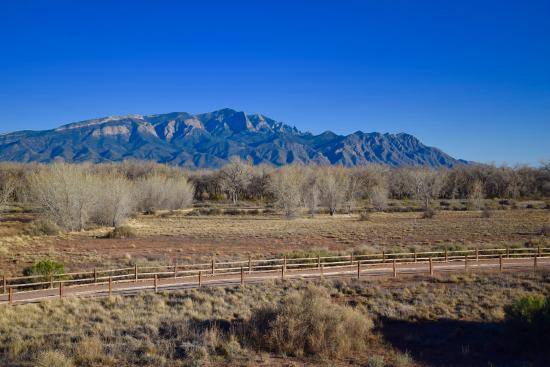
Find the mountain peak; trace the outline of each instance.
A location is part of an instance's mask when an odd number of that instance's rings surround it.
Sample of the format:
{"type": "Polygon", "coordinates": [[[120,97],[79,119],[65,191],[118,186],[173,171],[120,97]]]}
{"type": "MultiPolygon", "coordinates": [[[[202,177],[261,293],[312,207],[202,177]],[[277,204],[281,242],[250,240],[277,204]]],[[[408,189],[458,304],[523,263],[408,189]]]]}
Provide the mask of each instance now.
{"type": "Polygon", "coordinates": [[[436,148],[424,146],[416,137],[406,133],[390,134],[355,132],[346,136],[338,135],[328,130],[318,135],[302,132],[296,128],[258,113],[250,114],[229,108],[196,115],[184,112],[173,112],[164,114],[112,116],[66,124],[54,130],[40,131],[22,131],[0,135],[0,160],[23,162],[50,162],[61,159],[67,162],[108,162],[129,159],[148,159],[163,163],[200,168],[218,167],[228,162],[230,157],[235,155],[254,162],[278,165],[293,163],[307,163],[341,164],[346,166],[363,165],[371,163],[386,164],[393,166],[410,165],[437,167],[450,167],[464,162],[453,158],[436,148]]]}

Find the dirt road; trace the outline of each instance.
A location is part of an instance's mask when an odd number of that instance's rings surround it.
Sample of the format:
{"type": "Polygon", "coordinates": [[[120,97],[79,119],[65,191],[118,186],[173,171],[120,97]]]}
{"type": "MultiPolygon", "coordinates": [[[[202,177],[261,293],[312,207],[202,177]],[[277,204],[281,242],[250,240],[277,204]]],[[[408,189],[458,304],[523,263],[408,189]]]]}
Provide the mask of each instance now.
{"type": "MultiPolygon", "coordinates": [[[[361,266],[353,265],[322,268],[286,270],[281,269],[249,273],[245,271],[239,274],[220,274],[171,278],[147,279],[117,281],[88,284],[13,292],[10,299],[9,293],[0,295],[0,304],[10,303],[14,305],[35,302],[63,297],[103,297],[111,295],[128,295],[144,291],[167,291],[202,287],[207,286],[218,286],[223,287],[249,284],[278,279],[314,278],[325,277],[359,277],[364,278],[378,276],[430,275],[430,265],[427,261],[420,263],[396,264],[395,271],[392,263],[369,265],[362,264],[361,266]]],[[[501,264],[497,258],[475,261],[469,261],[466,265],[464,261],[436,262],[432,263],[432,275],[436,276],[440,273],[476,271],[500,271],[501,264]]],[[[503,263],[502,271],[535,271],[535,264],[533,259],[508,259],[503,263]]],[[[550,268],[550,257],[537,258],[536,269],[550,268]]]]}

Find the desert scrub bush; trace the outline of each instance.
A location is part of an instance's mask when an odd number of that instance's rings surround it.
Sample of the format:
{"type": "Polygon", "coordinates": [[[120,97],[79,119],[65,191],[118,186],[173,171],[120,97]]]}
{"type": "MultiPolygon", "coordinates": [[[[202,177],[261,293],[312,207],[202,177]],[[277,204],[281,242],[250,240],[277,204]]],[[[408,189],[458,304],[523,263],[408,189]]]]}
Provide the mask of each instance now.
{"type": "Polygon", "coordinates": [[[550,337],[550,297],[545,297],[539,294],[524,296],[515,300],[504,309],[506,320],[510,328],[510,335],[514,338],[520,337],[526,341],[526,345],[534,348],[541,347],[545,347],[550,337]]]}
{"type": "Polygon", "coordinates": [[[252,340],[256,340],[262,347],[275,352],[299,357],[304,356],[321,355],[333,358],[341,357],[351,352],[363,350],[372,327],[372,321],[353,308],[333,303],[326,292],[320,288],[310,286],[303,291],[292,293],[284,298],[279,304],[258,309],[254,312],[250,320],[252,340]]]}
{"type": "Polygon", "coordinates": [[[132,227],[128,226],[120,226],[116,227],[105,235],[105,238],[114,239],[132,238],[136,236],[135,232],[132,227]]]}
{"type": "Polygon", "coordinates": [[[529,295],[516,299],[515,301],[505,308],[506,319],[511,323],[518,325],[529,326],[541,322],[550,322],[550,304],[547,298],[541,295],[536,294],[534,295],[529,295]]]}
{"type": "Polygon", "coordinates": [[[436,213],[434,209],[430,208],[428,208],[423,211],[421,219],[430,219],[434,218],[436,213]]]}
{"type": "Polygon", "coordinates": [[[57,224],[47,219],[43,218],[39,218],[27,224],[24,230],[24,233],[30,236],[38,236],[47,235],[47,236],[60,234],[61,230],[57,224]]]}
{"type": "Polygon", "coordinates": [[[486,206],[482,211],[481,214],[482,218],[490,218],[492,215],[491,209],[490,211],[486,206]]]}
{"type": "Polygon", "coordinates": [[[64,264],[50,259],[45,259],[47,260],[42,260],[37,262],[29,267],[25,268],[23,272],[25,276],[29,276],[40,275],[46,276],[65,273],[64,264]]]}
{"type": "Polygon", "coordinates": [[[362,211],[359,215],[358,221],[369,221],[370,219],[370,213],[366,211],[362,211]]]}
{"type": "Polygon", "coordinates": [[[541,234],[544,236],[550,237],[550,223],[546,223],[542,228],[541,230],[541,234]]]}
{"type": "Polygon", "coordinates": [[[47,351],[40,353],[36,359],[35,366],[38,367],[72,367],[74,366],[73,362],[62,353],[58,351],[47,351]]]}

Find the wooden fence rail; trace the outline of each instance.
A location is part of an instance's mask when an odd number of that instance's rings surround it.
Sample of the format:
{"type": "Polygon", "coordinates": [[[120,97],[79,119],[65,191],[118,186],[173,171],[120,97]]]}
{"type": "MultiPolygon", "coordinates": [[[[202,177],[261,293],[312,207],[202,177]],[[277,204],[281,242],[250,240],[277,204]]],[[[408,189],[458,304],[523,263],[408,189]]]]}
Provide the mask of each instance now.
{"type": "Polygon", "coordinates": [[[550,258],[550,248],[503,248],[409,252],[340,255],[303,257],[297,258],[288,257],[268,259],[253,259],[249,257],[243,260],[223,261],[212,260],[208,263],[147,266],[138,266],[110,269],[97,269],[59,274],[14,277],[2,276],[1,293],[8,296],[8,300],[12,300],[15,293],[29,292],[44,289],[59,288],[59,295],[63,296],[66,291],[65,287],[76,287],[88,285],[108,285],[109,295],[116,284],[153,281],[156,291],[160,281],[165,278],[178,279],[185,279],[198,282],[199,287],[207,277],[213,278],[236,276],[242,285],[245,281],[245,271],[248,277],[255,274],[279,273],[282,279],[290,272],[301,271],[307,275],[307,271],[317,271],[320,277],[332,270],[349,269],[359,277],[368,269],[387,265],[395,278],[398,274],[399,268],[406,264],[426,264],[428,273],[433,276],[437,263],[464,263],[465,270],[483,261],[498,261],[498,266],[501,272],[506,262],[521,259],[533,259],[533,268],[537,268],[540,259],[550,258]]]}

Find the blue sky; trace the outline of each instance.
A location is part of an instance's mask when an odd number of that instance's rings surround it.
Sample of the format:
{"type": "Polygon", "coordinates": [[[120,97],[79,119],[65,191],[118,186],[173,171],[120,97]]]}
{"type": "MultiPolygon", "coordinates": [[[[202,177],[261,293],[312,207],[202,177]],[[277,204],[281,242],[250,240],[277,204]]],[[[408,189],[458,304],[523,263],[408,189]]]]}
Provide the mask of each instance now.
{"type": "Polygon", "coordinates": [[[456,157],[484,162],[537,164],[541,159],[550,159],[550,1],[410,1],[406,0],[346,1],[109,1],[3,0],[0,5],[0,132],[28,129],[47,129],[66,123],[102,116],[135,113],[158,113],[175,111],[204,112],[225,107],[260,113],[316,133],[328,130],[343,134],[355,131],[408,132],[456,157]]]}

